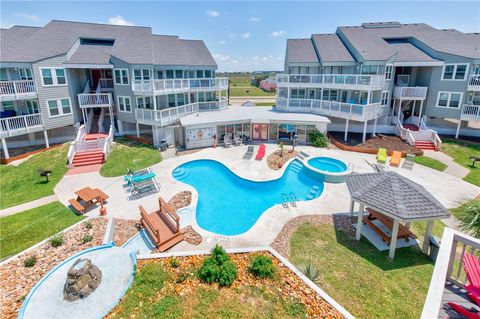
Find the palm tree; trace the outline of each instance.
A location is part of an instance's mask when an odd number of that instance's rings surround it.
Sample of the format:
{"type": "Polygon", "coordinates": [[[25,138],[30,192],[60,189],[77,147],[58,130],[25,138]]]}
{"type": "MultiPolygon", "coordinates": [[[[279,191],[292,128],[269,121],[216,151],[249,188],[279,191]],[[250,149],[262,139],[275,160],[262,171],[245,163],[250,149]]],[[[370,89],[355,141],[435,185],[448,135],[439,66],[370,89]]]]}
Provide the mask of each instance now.
{"type": "Polygon", "coordinates": [[[480,199],[475,199],[462,205],[459,212],[458,217],[459,218],[462,230],[466,231],[470,233],[475,237],[480,238],[480,199]]]}

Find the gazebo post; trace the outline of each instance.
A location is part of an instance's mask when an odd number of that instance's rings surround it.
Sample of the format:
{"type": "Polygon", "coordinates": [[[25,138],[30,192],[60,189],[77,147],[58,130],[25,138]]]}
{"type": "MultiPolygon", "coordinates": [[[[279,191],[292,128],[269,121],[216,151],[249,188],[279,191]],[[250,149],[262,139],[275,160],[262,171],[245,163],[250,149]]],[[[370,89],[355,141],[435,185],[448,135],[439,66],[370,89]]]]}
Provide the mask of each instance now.
{"type": "Polygon", "coordinates": [[[427,224],[427,226],[424,239],[423,241],[422,252],[427,255],[429,246],[430,238],[432,234],[434,220],[429,220],[427,224]]]}
{"type": "Polygon", "coordinates": [[[393,229],[392,232],[390,245],[389,256],[392,260],[393,259],[395,255],[396,245],[398,233],[399,225],[399,221],[396,219],[394,219],[393,229]]]}
{"type": "Polygon", "coordinates": [[[357,223],[356,232],[356,240],[359,241],[361,237],[361,230],[363,222],[363,220],[364,204],[360,204],[360,206],[357,223]]]}
{"type": "Polygon", "coordinates": [[[354,208],[355,203],[353,199],[351,199],[350,206],[350,215],[352,218],[353,214],[354,208]]]}

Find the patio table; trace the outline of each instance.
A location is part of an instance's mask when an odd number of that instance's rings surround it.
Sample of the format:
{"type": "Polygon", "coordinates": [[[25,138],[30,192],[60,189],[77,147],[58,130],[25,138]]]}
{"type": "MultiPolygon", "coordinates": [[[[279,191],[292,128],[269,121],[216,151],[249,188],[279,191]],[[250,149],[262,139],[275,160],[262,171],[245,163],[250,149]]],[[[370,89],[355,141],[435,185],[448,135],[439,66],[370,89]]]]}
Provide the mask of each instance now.
{"type": "Polygon", "coordinates": [[[77,201],[81,201],[80,200],[84,202],[84,207],[87,208],[97,203],[100,203],[103,207],[103,202],[109,197],[104,192],[97,188],[95,189],[90,188],[92,187],[86,187],[74,193],[77,195],[77,201]]]}

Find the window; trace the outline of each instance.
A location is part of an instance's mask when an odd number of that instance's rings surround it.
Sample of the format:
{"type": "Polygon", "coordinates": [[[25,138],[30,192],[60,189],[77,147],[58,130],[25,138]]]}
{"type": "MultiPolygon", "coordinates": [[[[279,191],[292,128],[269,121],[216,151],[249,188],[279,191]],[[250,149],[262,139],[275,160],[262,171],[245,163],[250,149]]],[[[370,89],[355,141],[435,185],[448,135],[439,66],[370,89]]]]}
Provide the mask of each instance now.
{"type": "Polygon", "coordinates": [[[117,102],[119,110],[119,111],[124,112],[130,112],[132,111],[131,106],[131,102],[130,97],[124,96],[119,96],[117,97],[118,103],[117,102]]]}
{"type": "Polygon", "coordinates": [[[446,64],[443,69],[442,80],[465,80],[465,78],[467,74],[468,65],[466,64],[446,64]]]}
{"type": "Polygon", "coordinates": [[[137,100],[137,106],[138,108],[153,109],[153,102],[152,97],[148,96],[144,97],[138,97],[137,100]]]}
{"type": "Polygon", "coordinates": [[[377,74],[378,69],[378,65],[362,65],[362,74],[373,74],[371,75],[377,74]]]}
{"type": "Polygon", "coordinates": [[[29,68],[20,68],[19,71],[20,79],[23,80],[33,80],[32,70],[29,68]]]}
{"type": "Polygon", "coordinates": [[[41,68],[40,71],[42,76],[42,80],[43,86],[55,86],[66,85],[67,83],[66,79],[65,70],[62,68],[41,68]]]}
{"type": "Polygon", "coordinates": [[[291,98],[294,99],[304,99],[306,94],[305,89],[292,89],[291,92],[291,98]]]}
{"type": "Polygon", "coordinates": [[[205,78],[211,78],[212,77],[212,73],[211,70],[205,70],[205,78]]]}
{"type": "Polygon", "coordinates": [[[188,78],[195,78],[195,71],[188,71],[188,78]]]}
{"type": "Polygon", "coordinates": [[[177,105],[180,106],[185,104],[185,95],[183,94],[177,94],[177,105]]]}
{"type": "Polygon", "coordinates": [[[437,107],[454,108],[459,108],[460,105],[462,100],[463,93],[459,92],[439,92],[438,95],[437,103],[437,107]]]}
{"type": "Polygon", "coordinates": [[[26,101],[26,105],[28,112],[28,114],[35,114],[39,113],[38,105],[36,101],[32,100],[28,100],[26,101]]]}
{"type": "Polygon", "coordinates": [[[175,78],[183,78],[183,71],[181,70],[175,70],[175,78]]]}
{"type": "Polygon", "coordinates": [[[14,102],[12,101],[6,101],[2,102],[2,105],[3,111],[15,111],[15,109],[14,102]]]}
{"type": "Polygon", "coordinates": [[[381,105],[384,106],[388,106],[389,100],[389,91],[382,91],[381,101],[381,105]]]}
{"type": "Polygon", "coordinates": [[[167,70],[166,73],[166,78],[169,79],[173,79],[174,77],[174,71],[172,70],[167,70]]]}
{"type": "Polygon", "coordinates": [[[58,99],[50,100],[46,101],[48,108],[50,117],[60,116],[65,115],[71,114],[72,113],[70,99],[68,98],[60,98],[62,99],[58,99]]]}
{"type": "Polygon", "coordinates": [[[174,94],[170,94],[169,96],[168,94],[167,100],[168,106],[171,107],[175,107],[175,96],[174,94]]]}
{"type": "Polygon", "coordinates": [[[129,84],[128,75],[128,69],[115,69],[114,72],[114,76],[115,84],[120,85],[127,85],[129,84]]]}
{"type": "Polygon", "coordinates": [[[203,78],[204,76],[203,75],[203,71],[201,70],[197,70],[197,76],[195,77],[199,78],[203,78]]]}
{"type": "Polygon", "coordinates": [[[390,80],[392,79],[393,71],[393,65],[386,65],[385,68],[385,78],[386,80],[390,80]]]}
{"type": "Polygon", "coordinates": [[[142,81],[140,80],[146,81],[150,80],[150,73],[149,69],[134,69],[134,79],[137,81],[142,81]]]}
{"type": "Polygon", "coordinates": [[[323,90],[323,92],[322,99],[324,100],[333,101],[337,101],[338,91],[336,90],[323,90]]]}

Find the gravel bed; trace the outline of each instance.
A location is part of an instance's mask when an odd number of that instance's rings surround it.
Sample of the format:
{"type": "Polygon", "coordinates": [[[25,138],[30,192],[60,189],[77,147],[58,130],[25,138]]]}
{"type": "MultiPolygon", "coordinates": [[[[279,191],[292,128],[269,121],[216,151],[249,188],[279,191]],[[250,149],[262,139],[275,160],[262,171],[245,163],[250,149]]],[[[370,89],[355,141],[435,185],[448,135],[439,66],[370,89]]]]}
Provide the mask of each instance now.
{"type": "Polygon", "coordinates": [[[123,245],[126,241],[136,234],[139,230],[139,220],[117,219],[117,218],[113,221],[115,221],[115,228],[114,239],[115,245],[119,247],[123,245]]]}
{"type": "Polygon", "coordinates": [[[284,149],[283,152],[282,156],[280,156],[280,151],[278,150],[268,155],[267,160],[268,167],[274,170],[278,170],[282,168],[285,163],[292,158],[296,157],[299,153],[297,151],[293,151],[290,149],[284,149]]]}

